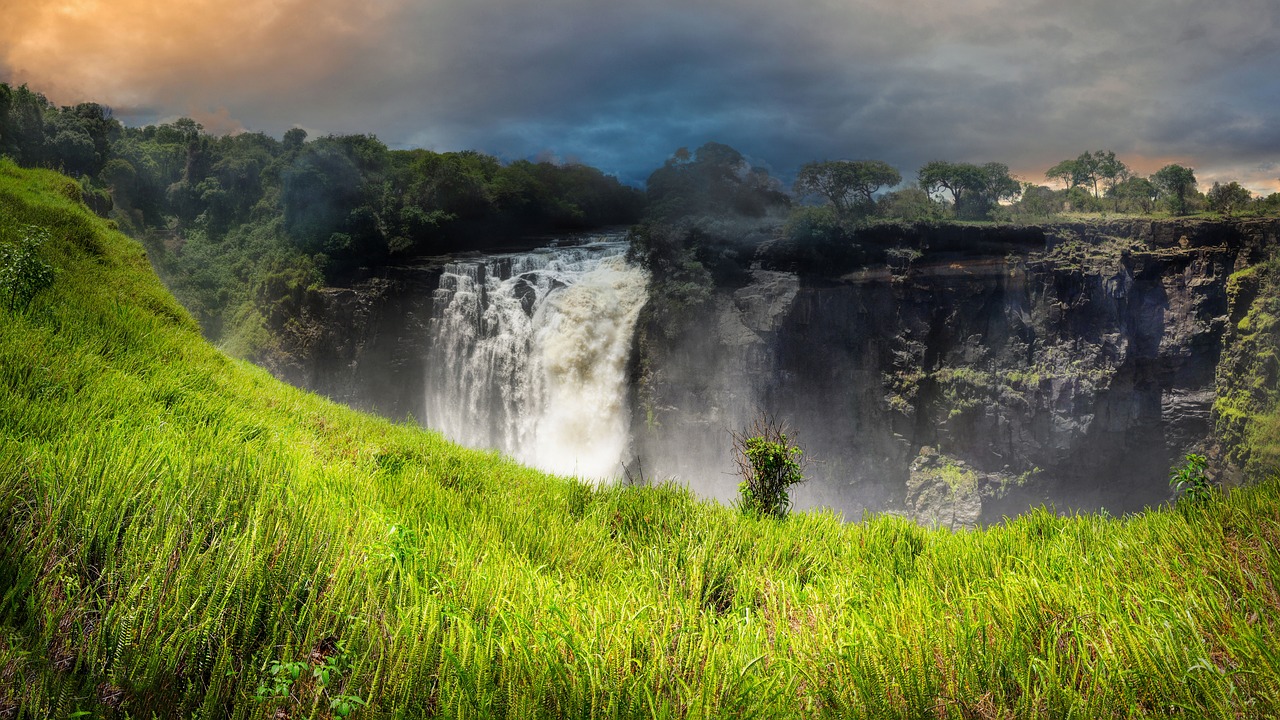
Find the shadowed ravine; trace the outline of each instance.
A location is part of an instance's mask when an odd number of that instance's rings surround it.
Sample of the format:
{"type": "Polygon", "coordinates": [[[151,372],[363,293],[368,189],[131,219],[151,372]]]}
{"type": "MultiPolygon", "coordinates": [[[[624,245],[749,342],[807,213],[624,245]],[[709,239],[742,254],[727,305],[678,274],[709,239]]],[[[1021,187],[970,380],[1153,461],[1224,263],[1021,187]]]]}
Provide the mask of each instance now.
{"type": "Polygon", "coordinates": [[[1276,235],[1276,223],[1118,221],[1099,225],[873,228],[855,250],[766,243],[743,252],[741,280],[715,286],[711,308],[674,339],[635,322],[644,298],[644,273],[623,266],[619,238],[579,248],[425,263],[350,290],[329,292],[309,317],[312,341],[273,361],[279,375],[344,401],[395,417],[411,416],[467,444],[496,448],[545,469],[596,478],[622,475],[624,461],[651,478],[676,477],[704,495],[730,501],[736,492],[727,429],[744,427],[759,407],[794,423],[809,456],[811,481],[794,495],[799,507],[828,506],[856,519],[864,509],[902,511],[924,522],[959,527],[991,522],[1041,504],[1070,509],[1136,510],[1168,499],[1168,468],[1189,451],[1213,451],[1210,420],[1216,369],[1230,315],[1228,276],[1256,261],[1276,235]],[[887,247],[916,248],[922,255],[909,266],[886,262],[887,247]]]}

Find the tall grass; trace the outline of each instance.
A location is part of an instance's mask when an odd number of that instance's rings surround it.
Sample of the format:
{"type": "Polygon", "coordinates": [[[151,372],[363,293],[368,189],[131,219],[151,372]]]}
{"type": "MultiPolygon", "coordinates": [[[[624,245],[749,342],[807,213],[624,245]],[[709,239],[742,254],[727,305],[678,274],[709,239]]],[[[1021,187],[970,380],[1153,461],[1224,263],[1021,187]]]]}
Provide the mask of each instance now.
{"type": "Polygon", "coordinates": [[[212,349],[151,273],[138,246],[87,214],[62,188],[68,180],[0,162],[0,240],[28,223],[48,227],[54,239],[41,253],[58,271],[56,282],[23,313],[0,313],[0,718],[136,717],[268,718],[483,717],[1268,717],[1280,712],[1280,552],[1280,485],[1273,481],[1207,501],[1120,519],[1036,512],[987,531],[954,534],[929,531],[888,515],[846,525],[830,514],[798,514],[784,520],[743,516],[671,486],[601,489],[531,471],[496,455],[457,448],[433,433],[372,418],[293,389],[212,349]]]}

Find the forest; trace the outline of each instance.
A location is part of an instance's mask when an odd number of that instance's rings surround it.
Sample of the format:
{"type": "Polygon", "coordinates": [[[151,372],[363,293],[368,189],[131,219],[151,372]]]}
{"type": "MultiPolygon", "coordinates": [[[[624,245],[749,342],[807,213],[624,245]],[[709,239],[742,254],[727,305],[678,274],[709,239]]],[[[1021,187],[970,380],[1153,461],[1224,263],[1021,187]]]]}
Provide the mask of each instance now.
{"type": "Polygon", "coordinates": [[[641,216],[643,194],[586,165],[520,161],[504,164],[491,156],[472,151],[437,153],[425,150],[393,150],[367,134],[308,139],[306,131],[294,128],[278,140],[257,132],[213,137],[191,118],[140,128],[124,126],[106,107],[92,102],[59,108],[35,91],[0,84],[0,152],[23,166],[55,169],[77,179],[87,205],[144,244],[154,265],[211,338],[221,338],[226,320],[254,305],[268,305],[303,287],[344,281],[408,257],[503,245],[528,234],[560,233],[631,223],[641,216]]]}

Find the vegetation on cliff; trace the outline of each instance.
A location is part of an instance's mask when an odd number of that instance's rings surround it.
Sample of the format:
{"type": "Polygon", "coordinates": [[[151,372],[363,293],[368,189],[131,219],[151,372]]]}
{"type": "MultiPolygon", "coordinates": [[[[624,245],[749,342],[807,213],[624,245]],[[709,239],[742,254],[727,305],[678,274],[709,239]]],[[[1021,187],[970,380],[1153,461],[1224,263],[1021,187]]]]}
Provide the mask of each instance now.
{"type": "Polygon", "coordinates": [[[250,365],[229,359],[202,340],[196,324],[153,275],[142,248],[88,212],[74,181],[0,160],[0,244],[48,232],[35,251],[54,276],[23,308],[0,305],[0,558],[0,717],[669,717],[780,716],[1016,717],[1115,716],[1272,717],[1280,708],[1280,605],[1273,576],[1280,559],[1280,484],[1273,480],[1204,501],[1121,519],[1036,512],[978,533],[932,532],[890,515],[848,525],[827,514],[795,514],[784,521],[734,512],[672,487],[600,488],[531,471],[496,456],[457,448],[432,433],[368,417],[282,385],[250,365]]]}
{"type": "Polygon", "coordinates": [[[1280,323],[1280,248],[1270,260],[1238,271],[1229,278],[1228,291],[1233,312],[1226,333],[1223,356],[1218,365],[1217,396],[1213,409],[1215,432],[1222,443],[1224,459],[1244,473],[1244,477],[1251,480],[1280,473],[1280,323]]]}

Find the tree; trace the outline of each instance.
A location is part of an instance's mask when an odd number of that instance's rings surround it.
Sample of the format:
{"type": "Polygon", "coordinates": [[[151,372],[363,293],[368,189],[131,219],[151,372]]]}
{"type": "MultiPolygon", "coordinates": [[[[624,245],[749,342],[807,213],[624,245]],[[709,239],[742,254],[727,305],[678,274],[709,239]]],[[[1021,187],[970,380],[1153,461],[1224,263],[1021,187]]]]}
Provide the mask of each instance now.
{"type": "Polygon", "coordinates": [[[1021,199],[1016,208],[1017,212],[1023,215],[1034,217],[1043,217],[1056,214],[1061,210],[1062,204],[1059,193],[1046,186],[1025,182],[1022,189],[1021,199]]]}
{"type": "Polygon", "coordinates": [[[0,154],[8,154],[19,164],[26,167],[48,165],[50,161],[49,140],[45,124],[47,113],[53,110],[53,106],[44,95],[30,90],[25,84],[16,88],[5,86],[4,103],[7,108],[6,117],[0,119],[0,154]]]}
{"type": "Polygon", "coordinates": [[[308,135],[307,130],[300,128],[292,128],[284,133],[282,141],[282,146],[285,151],[290,151],[300,149],[305,142],[308,135]]]}
{"type": "Polygon", "coordinates": [[[1168,164],[1151,176],[1152,183],[1168,201],[1174,213],[1178,215],[1185,215],[1187,211],[1187,195],[1194,191],[1197,183],[1193,169],[1176,164],[1168,164]]]}
{"type": "Polygon", "coordinates": [[[1080,165],[1078,159],[1069,159],[1056,164],[1045,173],[1046,179],[1059,181],[1066,185],[1068,190],[1085,184],[1088,180],[1086,172],[1080,165]]]}
{"type": "MultiPolygon", "coordinates": [[[[1068,190],[1078,187],[1086,187],[1091,189],[1094,197],[1099,198],[1098,182],[1100,177],[1100,168],[1104,155],[1101,151],[1097,155],[1086,151],[1074,159],[1065,160],[1050,168],[1046,173],[1046,178],[1062,182],[1066,185],[1068,190]]],[[[1113,161],[1114,154],[1110,153],[1113,161]]]]}
{"type": "Polygon", "coordinates": [[[931,196],[939,194],[944,190],[951,193],[953,205],[959,205],[961,199],[977,185],[980,171],[975,165],[940,161],[931,161],[917,170],[920,187],[931,196]]]}
{"type": "Polygon", "coordinates": [[[1091,189],[1094,197],[1098,197],[1098,186],[1100,158],[1089,152],[1084,152],[1075,159],[1065,160],[1050,168],[1046,173],[1046,178],[1062,182],[1066,185],[1068,190],[1078,187],[1086,187],[1091,189]]]}
{"type": "Polygon", "coordinates": [[[1111,192],[1115,197],[1118,209],[1122,207],[1132,210],[1136,209],[1148,214],[1153,210],[1155,200],[1159,197],[1159,191],[1148,178],[1134,176],[1126,179],[1115,186],[1111,192]]]}
{"type": "Polygon", "coordinates": [[[359,170],[341,145],[327,138],[310,145],[283,174],[280,198],[283,215],[284,227],[300,248],[309,253],[324,252],[326,242],[334,233],[339,232],[345,219],[360,204],[362,179],[359,170]]]}
{"type": "Polygon", "coordinates": [[[1084,181],[1088,183],[1092,190],[1093,197],[1097,200],[1100,196],[1098,184],[1099,180],[1099,172],[1101,163],[1100,159],[1090,152],[1086,152],[1078,156],[1075,162],[1078,171],[1081,175],[1084,181]]]}
{"type": "Polygon", "coordinates": [[[879,199],[878,210],[881,216],[888,218],[897,218],[912,222],[938,220],[942,218],[942,208],[922,189],[917,186],[909,186],[900,190],[887,192],[879,199]]]}
{"type": "Polygon", "coordinates": [[[1006,164],[995,162],[990,162],[981,166],[979,177],[979,193],[985,201],[993,205],[1001,201],[1017,199],[1022,190],[1022,184],[1012,177],[1006,164]]]}
{"type": "Polygon", "coordinates": [[[1118,159],[1113,151],[1100,151],[1086,152],[1073,159],[1065,160],[1050,168],[1046,173],[1046,178],[1062,182],[1068,191],[1077,187],[1086,187],[1090,189],[1095,200],[1101,198],[1103,187],[1109,192],[1119,183],[1129,177],[1130,172],[1126,165],[1118,159]]]}
{"type": "MultiPolygon", "coordinates": [[[[1131,173],[1128,167],[1116,157],[1113,151],[1096,151],[1093,156],[1096,162],[1096,177],[1105,182],[1106,194],[1113,195],[1117,185],[1130,177],[1131,173]]],[[[1094,197],[1098,197],[1096,190],[1094,197]]]]}
{"type": "Polygon", "coordinates": [[[828,161],[807,163],[800,169],[793,187],[798,195],[821,195],[829,201],[841,218],[846,218],[854,214],[868,214],[875,206],[874,194],[883,187],[890,187],[901,182],[901,174],[886,162],[875,160],[863,161],[828,161]]]}
{"type": "Polygon", "coordinates": [[[1000,201],[1017,198],[1021,191],[1021,185],[1011,177],[1007,164],[992,162],[980,166],[969,163],[953,163],[942,161],[933,161],[922,167],[918,172],[920,187],[932,196],[945,190],[951,193],[957,218],[982,219],[988,217],[991,211],[1000,201]]]}
{"type": "Polygon", "coordinates": [[[1252,192],[1243,187],[1235,180],[1226,185],[1215,182],[1206,196],[1211,209],[1224,215],[1229,216],[1236,210],[1248,203],[1252,197],[1252,192]]]}
{"type": "Polygon", "coordinates": [[[755,168],[736,150],[724,144],[709,142],[691,152],[682,147],[647,179],[646,188],[650,217],[670,221],[696,216],[717,216],[738,215],[750,217],[761,217],[776,209],[786,209],[790,203],[789,198],[763,168],[755,168]]]}

